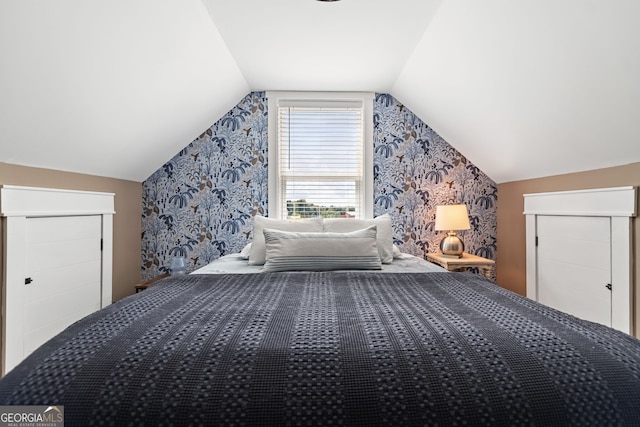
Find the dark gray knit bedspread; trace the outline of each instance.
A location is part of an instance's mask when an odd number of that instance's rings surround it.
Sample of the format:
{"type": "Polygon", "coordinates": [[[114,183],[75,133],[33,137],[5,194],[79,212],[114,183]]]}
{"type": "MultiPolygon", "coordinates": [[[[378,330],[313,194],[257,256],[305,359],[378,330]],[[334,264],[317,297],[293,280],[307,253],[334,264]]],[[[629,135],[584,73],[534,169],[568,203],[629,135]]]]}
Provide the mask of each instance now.
{"type": "Polygon", "coordinates": [[[71,425],[153,426],[158,425],[459,425],[540,425],[610,426],[640,424],[640,341],[605,327],[580,321],[509,292],[477,276],[455,273],[398,274],[343,273],[333,272],[170,277],[143,292],[123,300],[71,326],[40,349],[0,381],[0,404],[64,405],[66,424],[71,425]]]}

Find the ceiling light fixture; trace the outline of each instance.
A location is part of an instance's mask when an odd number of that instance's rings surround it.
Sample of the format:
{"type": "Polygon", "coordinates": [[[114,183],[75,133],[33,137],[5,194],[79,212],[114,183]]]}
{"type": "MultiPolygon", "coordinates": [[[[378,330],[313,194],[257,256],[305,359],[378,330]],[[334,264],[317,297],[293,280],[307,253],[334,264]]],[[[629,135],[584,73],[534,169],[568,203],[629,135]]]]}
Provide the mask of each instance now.
{"type": "Polygon", "coordinates": [[[319,0],[318,1],[324,2],[328,2],[341,1],[339,0],[319,0]]]}

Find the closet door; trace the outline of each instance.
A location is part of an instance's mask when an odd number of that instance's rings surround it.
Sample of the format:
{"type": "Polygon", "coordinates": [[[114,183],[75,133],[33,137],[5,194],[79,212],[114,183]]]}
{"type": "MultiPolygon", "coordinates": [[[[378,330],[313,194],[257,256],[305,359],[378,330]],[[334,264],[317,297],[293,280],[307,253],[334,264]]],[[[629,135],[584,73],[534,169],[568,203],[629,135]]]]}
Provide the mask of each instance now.
{"type": "Polygon", "coordinates": [[[72,323],[101,308],[101,258],[102,218],[99,214],[90,216],[71,216],[26,218],[26,254],[23,319],[24,331],[24,357],[72,323]]]}
{"type": "Polygon", "coordinates": [[[537,245],[538,301],[552,307],[584,319],[611,326],[611,291],[607,285],[611,283],[611,219],[607,217],[583,216],[553,216],[537,215],[537,245]]]}
{"type": "Polygon", "coordinates": [[[35,349],[74,322],[112,302],[112,272],[114,193],[110,193],[5,185],[0,185],[0,224],[2,228],[2,289],[0,330],[2,338],[1,374],[12,369],[35,349]]]}

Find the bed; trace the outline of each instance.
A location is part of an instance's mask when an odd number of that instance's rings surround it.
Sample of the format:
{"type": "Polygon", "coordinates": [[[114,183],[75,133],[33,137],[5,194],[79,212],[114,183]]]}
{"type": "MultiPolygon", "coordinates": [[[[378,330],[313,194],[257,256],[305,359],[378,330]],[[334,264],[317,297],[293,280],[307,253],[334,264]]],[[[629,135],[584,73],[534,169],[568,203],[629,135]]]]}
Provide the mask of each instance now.
{"type": "MultiPolygon", "coordinates": [[[[220,257],[214,262],[208,264],[190,273],[199,275],[206,274],[241,274],[260,273],[262,269],[262,265],[249,265],[245,257],[238,253],[234,253],[220,257]]],[[[410,254],[398,253],[394,258],[392,263],[386,264],[382,264],[378,273],[397,273],[402,272],[406,273],[423,272],[443,272],[448,271],[437,265],[410,254]]]]}
{"type": "Polygon", "coordinates": [[[172,276],[79,321],[45,344],[0,380],[0,405],[63,405],[66,425],[262,425],[421,425],[574,425],[578,426],[637,425],[640,420],[640,342],[627,334],[564,314],[506,290],[475,274],[447,272],[412,256],[399,256],[389,265],[415,264],[415,271],[396,271],[394,266],[375,270],[319,271],[227,272],[228,265],[248,262],[237,254],[188,275],[172,276]]]}

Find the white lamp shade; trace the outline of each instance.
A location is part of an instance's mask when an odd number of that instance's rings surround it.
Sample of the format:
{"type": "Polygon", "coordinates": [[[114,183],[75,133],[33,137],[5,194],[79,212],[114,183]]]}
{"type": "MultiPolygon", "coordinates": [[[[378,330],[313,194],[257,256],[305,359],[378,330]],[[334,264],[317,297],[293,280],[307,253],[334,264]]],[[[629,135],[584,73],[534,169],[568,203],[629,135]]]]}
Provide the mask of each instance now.
{"type": "Polygon", "coordinates": [[[470,224],[466,205],[462,204],[455,205],[447,205],[437,206],[436,211],[435,231],[445,230],[449,231],[456,230],[466,230],[470,229],[470,224]]]}

